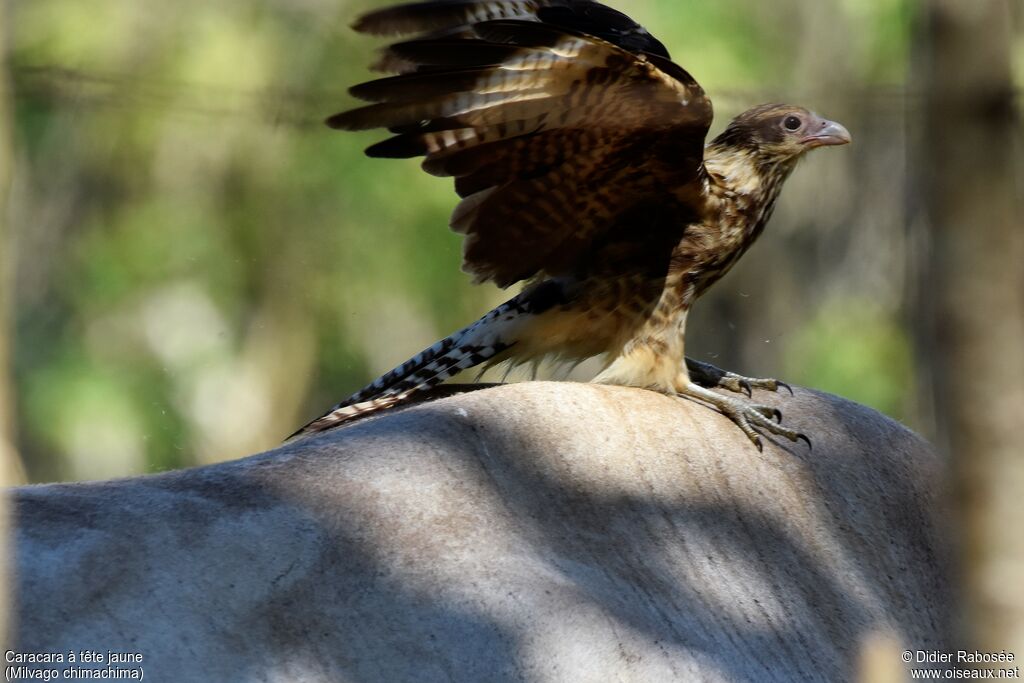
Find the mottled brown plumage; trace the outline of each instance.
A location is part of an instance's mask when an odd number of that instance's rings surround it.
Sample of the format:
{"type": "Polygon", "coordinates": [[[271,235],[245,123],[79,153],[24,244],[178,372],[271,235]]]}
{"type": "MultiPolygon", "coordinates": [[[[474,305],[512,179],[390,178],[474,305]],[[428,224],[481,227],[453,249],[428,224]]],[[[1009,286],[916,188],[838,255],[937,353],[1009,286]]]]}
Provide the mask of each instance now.
{"type": "Polygon", "coordinates": [[[687,312],[697,298],[728,271],[765,228],[782,185],[801,156],[811,148],[849,142],[845,129],[800,107],[764,104],[739,116],[708,146],[704,141],[712,119],[712,104],[694,78],[670,60],[664,46],[624,14],[589,0],[445,0],[386,8],[360,18],[356,30],[388,35],[415,34],[415,38],[386,47],[376,66],[398,74],[353,87],[352,94],[371,103],[328,119],[330,126],[350,130],[387,127],[394,136],[367,149],[371,156],[406,158],[423,155],[425,171],[453,178],[461,200],[453,214],[451,228],[465,235],[464,269],[478,281],[492,281],[503,287],[526,280],[523,293],[382,377],[302,430],[319,432],[359,415],[395,405],[468,367],[505,361],[516,363],[552,356],[571,361],[602,355],[607,363],[595,381],[644,387],[708,402],[725,412],[760,446],[754,426],[795,440],[801,436],[773,422],[776,412],[707,389],[776,388],[774,380],[748,380],[684,358],[684,331],[687,312]]]}

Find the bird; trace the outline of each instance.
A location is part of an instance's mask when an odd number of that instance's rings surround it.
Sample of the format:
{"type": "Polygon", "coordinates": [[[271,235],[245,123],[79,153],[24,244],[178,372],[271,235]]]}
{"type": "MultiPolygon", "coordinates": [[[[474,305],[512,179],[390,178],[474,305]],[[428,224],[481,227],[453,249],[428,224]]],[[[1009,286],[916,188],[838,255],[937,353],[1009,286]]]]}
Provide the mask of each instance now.
{"type": "Polygon", "coordinates": [[[779,409],[753,403],[753,388],[775,391],[788,385],[773,379],[748,378],[684,356],[686,321],[694,302],[734,266],[767,226],[785,180],[809,150],[851,142],[847,128],[798,105],[761,104],[737,116],[710,143],[706,139],[714,116],[711,101],[693,75],[672,61],[666,46],[626,14],[593,0],[434,0],[386,7],[361,15],[352,26],[357,32],[392,37],[373,66],[388,75],[352,87],[349,94],[367,103],[327,118],[330,128],[352,131],[386,128],[390,136],[365,150],[370,158],[421,158],[425,172],[453,179],[459,199],[449,226],[463,237],[463,268],[476,283],[491,282],[504,289],[523,282],[520,292],[476,321],[412,357],[296,432],[301,437],[397,406],[469,368],[534,363],[545,357],[573,363],[597,356],[603,361],[593,382],[643,388],[703,403],[723,413],[761,450],[761,432],[811,444],[809,437],[785,426],[779,409]]]}

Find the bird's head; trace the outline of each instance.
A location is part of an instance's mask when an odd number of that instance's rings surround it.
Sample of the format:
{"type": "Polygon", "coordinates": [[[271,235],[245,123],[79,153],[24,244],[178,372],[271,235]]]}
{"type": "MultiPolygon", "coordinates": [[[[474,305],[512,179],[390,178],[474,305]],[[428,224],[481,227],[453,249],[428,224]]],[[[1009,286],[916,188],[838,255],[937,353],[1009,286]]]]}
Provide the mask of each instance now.
{"type": "Polygon", "coordinates": [[[763,158],[778,161],[795,160],[808,151],[820,147],[846,144],[851,142],[851,136],[847,129],[840,124],[821,117],[805,108],[788,105],[766,104],[749,110],[735,118],[717,140],[724,143],[754,150],[763,158]]]}

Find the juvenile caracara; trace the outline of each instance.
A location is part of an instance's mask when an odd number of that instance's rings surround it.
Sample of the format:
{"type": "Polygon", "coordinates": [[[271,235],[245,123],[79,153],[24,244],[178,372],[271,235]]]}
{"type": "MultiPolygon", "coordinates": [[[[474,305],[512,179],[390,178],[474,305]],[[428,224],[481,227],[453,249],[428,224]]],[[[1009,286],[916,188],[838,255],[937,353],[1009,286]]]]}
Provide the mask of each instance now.
{"type": "Polygon", "coordinates": [[[750,393],[751,386],[775,391],[778,381],[748,379],[684,357],[685,322],[691,305],[735,264],[766,226],[782,186],[801,156],[813,148],[850,143],[848,130],[801,107],[774,104],[758,106],[737,117],[710,145],[704,141],[712,119],[712,104],[694,78],[671,60],[664,46],[626,15],[591,0],[441,0],[386,8],[360,17],[354,29],[374,34],[414,36],[385,48],[377,68],[398,74],[352,87],[353,96],[373,103],[329,118],[331,127],[349,130],[387,128],[394,136],[367,149],[369,156],[399,158],[424,156],[423,168],[434,175],[453,177],[460,198],[450,225],[465,237],[464,269],[480,282],[490,280],[503,287],[526,280],[522,293],[373,382],[300,431],[317,432],[370,412],[391,407],[467,368],[504,362],[522,363],[550,356],[572,361],[601,355],[606,364],[594,381],[646,388],[711,404],[729,416],[760,449],[758,429],[796,441],[805,436],[782,426],[779,411],[709,390],[715,387],[750,393]]]}

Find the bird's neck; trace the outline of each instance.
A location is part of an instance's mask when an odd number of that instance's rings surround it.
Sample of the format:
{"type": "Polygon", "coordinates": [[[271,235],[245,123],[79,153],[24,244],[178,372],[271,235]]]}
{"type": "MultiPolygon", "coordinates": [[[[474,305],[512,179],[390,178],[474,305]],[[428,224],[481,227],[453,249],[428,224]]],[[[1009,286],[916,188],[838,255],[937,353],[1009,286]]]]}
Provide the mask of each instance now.
{"type": "Polygon", "coordinates": [[[743,240],[743,251],[760,235],[771,216],[784,183],[796,165],[794,158],[782,159],[768,157],[749,147],[716,143],[707,146],[704,165],[706,171],[707,195],[711,200],[710,210],[738,233],[735,237],[743,240]]]}
{"type": "Polygon", "coordinates": [[[785,181],[795,167],[797,161],[792,158],[769,157],[750,147],[727,144],[716,141],[706,147],[704,164],[709,184],[709,191],[718,196],[745,199],[761,205],[774,204],[785,181]]]}

